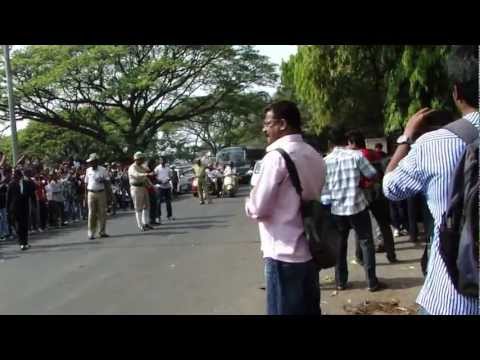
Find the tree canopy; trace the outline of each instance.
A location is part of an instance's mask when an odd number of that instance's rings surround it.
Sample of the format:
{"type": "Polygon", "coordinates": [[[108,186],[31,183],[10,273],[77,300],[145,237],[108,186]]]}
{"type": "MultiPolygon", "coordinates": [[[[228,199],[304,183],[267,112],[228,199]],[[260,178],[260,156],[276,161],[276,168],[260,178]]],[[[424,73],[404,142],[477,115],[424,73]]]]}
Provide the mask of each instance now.
{"type": "MultiPolygon", "coordinates": [[[[94,139],[112,149],[121,157],[129,156],[138,149],[146,149],[165,125],[187,121],[212,112],[227,98],[232,99],[246,91],[253,85],[269,85],[276,80],[275,66],[269,62],[268,58],[259,54],[252,46],[195,46],[161,45],[114,46],[85,45],[81,46],[27,46],[12,54],[12,68],[15,92],[15,112],[18,117],[68,129],[94,139]]],[[[5,120],[7,107],[4,89],[0,89],[0,110],[5,120]]],[[[5,74],[1,63],[0,76],[5,74]]]]}
{"type": "MultiPolygon", "coordinates": [[[[30,122],[26,128],[18,131],[18,141],[20,153],[31,159],[36,159],[41,160],[46,163],[54,163],[72,158],[76,160],[85,160],[91,152],[97,152],[103,160],[115,159],[113,154],[107,146],[85,135],[81,134],[55,126],[50,125],[37,122],[30,122]]],[[[10,137],[2,137],[0,140],[0,150],[10,157],[11,151],[11,142],[10,137]]]]}
{"type": "Polygon", "coordinates": [[[408,117],[422,106],[430,106],[436,108],[452,109],[445,65],[445,59],[449,50],[448,46],[328,45],[321,46],[299,46],[298,53],[282,64],[280,96],[293,98],[301,103],[310,117],[306,127],[319,134],[328,124],[339,123],[352,127],[364,127],[381,131],[393,131],[403,126],[408,117]]]}

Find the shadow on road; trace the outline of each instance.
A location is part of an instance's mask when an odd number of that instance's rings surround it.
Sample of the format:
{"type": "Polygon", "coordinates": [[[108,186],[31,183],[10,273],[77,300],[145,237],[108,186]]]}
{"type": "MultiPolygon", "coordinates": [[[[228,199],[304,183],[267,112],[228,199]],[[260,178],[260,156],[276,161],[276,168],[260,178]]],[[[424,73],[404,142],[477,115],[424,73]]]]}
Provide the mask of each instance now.
{"type": "Polygon", "coordinates": [[[111,235],[111,236],[107,241],[111,239],[113,240],[122,238],[127,237],[150,237],[153,235],[159,237],[157,236],[164,237],[162,236],[178,235],[187,234],[187,232],[181,231],[177,232],[167,231],[158,231],[161,229],[154,229],[156,230],[152,230],[145,232],[130,233],[117,235],[111,235]]]}
{"type": "MultiPolygon", "coordinates": [[[[424,281],[424,277],[415,278],[407,277],[400,277],[396,278],[383,279],[379,278],[379,282],[380,281],[386,285],[386,290],[398,290],[412,288],[417,287],[423,285],[424,281]]],[[[347,289],[338,293],[346,293],[352,290],[367,290],[367,281],[352,281],[348,282],[347,289]]],[[[336,291],[335,283],[330,283],[325,284],[320,283],[321,290],[328,291],[336,291]]]]}
{"type": "MultiPolygon", "coordinates": [[[[226,225],[220,225],[214,224],[216,225],[208,224],[196,224],[198,225],[184,226],[172,226],[166,229],[179,229],[190,230],[188,229],[195,230],[200,230],[209,229],[213,227],[218,228],[226,228],[230,226],[226,225]]],[[[162,227],[159,228],[161,229],[156,229],[160,231],[161,231],[162,227]]],[[[167,226],[163,227],[166,228],[166,227],[167,226]]],[[[159,233],[162,234],[162,232],[159,233]]]]}
{"type": "Polygon", "coordinates": [[[413,250],[416,250],[421,249],[425,247],[425,244],[411,244],[414,245],[409,247],[395,248],[395,251],[413,250]]]}
{"type": "Polygon", "coordinates": [[[171,222],[164,222],[160,225],[156,225],[158,229],[167,226],[179,224],[221,224],[228,223],[227,221],[219,220],[209,220],[205,221],[195,220],[189,220],[177,219],[171,222]]]}
{"type": "Polygon", "coordinates": [[[177,219],[173,222],[178,222],[183,220],[187,220],[194,219],[192,220],[203,219],[209,219],[226,218],[233,217],[236,215],[234,214],[219,214],[221,215],[203,216],[187,217],[175,218],[177,219]]]}
{"type": "Polygon", "coordinates": [[[18,258],[20,256],[16,255],[8,255],[0,254],[0,262],[12,259],[18,258]]]}
{"type": "Polygon", "coordinates": [[[399,259],[397,263],[391,263],[386,260],[382,261],[379,261],[377,258],[376,265],[377,266],[396,266],[406,264],[413,264],[417,263],[420,264],[421,258],[417,259],[401,260],[400,261],[399,259]]]}

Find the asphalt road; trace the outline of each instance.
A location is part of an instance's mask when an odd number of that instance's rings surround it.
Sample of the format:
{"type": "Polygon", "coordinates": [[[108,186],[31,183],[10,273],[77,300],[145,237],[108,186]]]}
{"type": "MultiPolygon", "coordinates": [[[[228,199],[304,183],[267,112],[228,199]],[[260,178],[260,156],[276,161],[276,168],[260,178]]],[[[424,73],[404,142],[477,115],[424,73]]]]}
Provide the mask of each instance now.
{"type": "MultiPolygon", "coordinates": [[[[161,225],[151,232],[138,233],[133,212],[122,213],[108,220],[107,231],[112,237],[106,239],[88,240],[85,223],[79,223],[67,228],[32,235],[30,241],[32,248],[23,253],[15,243],[0,244],[0,314],[242,314],[265,314],[265,298],[262,260],[257,225],[244,216],[244,198],[248,193],[248,188],[242,188],[237,198],[215,199],[213,204],[201,206],[198,201],[189,195],[183,195],[173,205],[175,221],[161,225]]],[[[345,306],[359,304],[366,300],[399,301],[401,306],[412,306],[423,280],[419,266],[422,248],[397,238],[399,264],[389,265],[382,253],[377,255],[378,277],[389,285],[389,289],[373,294],[367,293],[363,268],[350,263],[350,280],[353,288],[337,294],[332,287],[333,270],[322,271],[320,275],[322,288],[322,309],[325,314],[345,314],[345,306]]]]}

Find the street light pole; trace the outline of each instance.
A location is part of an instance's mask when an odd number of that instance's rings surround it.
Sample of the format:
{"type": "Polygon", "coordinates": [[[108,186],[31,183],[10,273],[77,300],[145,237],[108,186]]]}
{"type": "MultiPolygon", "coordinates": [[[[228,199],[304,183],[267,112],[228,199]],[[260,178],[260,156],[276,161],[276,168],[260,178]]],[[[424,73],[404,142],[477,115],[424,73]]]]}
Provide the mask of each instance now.
{"type": "Polygon", "coordinates": [[[17,144],[17,136],[15,115],[14,110],[13,87],[12,82],[10,60],[9,49],[9,45],[3,45],[4,54],[5,62],[5,67],[7,84],[7,88],[9,111],[10,123],[12,144],[13,166],[15,166],[18,159],[17,144]]]}

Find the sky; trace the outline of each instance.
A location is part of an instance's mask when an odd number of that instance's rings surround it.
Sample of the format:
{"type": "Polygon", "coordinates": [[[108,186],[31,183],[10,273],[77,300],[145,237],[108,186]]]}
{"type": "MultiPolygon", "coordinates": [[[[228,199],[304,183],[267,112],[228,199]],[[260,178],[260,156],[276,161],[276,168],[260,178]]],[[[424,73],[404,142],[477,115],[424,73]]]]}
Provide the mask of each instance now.
{"type": "MultiPolygon", "coordinates": [[[[287,61],[289,57],[297,52],[297,45],[255,45],[255,46],[261,54],[270,57],[271,61],[279,66],[277,69],[278,71],[280,66],[282,61],[287,61]]],[[[271,95],[273,95],[277,87],[262,87],[259,89],[266,91],[271,95]]]]}
{"type": "MultiPolygon", "coordinates": [[[[282,61],[286,61],[289,57],[297,52],[297,45],[255,45],[255,47],[261,54],[269,57],[273,63],[278,65],[278,71],[282,61]]],[[[255,87],[256,90],[266,91],[271,95],[273,95],[276,89],[275,85],[274,87],[255,87]]],[[[17,129],[19,130],[24,128],[29,123],[26,121],[17,122],[17,129]]],[[[10,132],[7,130],[4,134],[6,135],[10,132]]],[[[4,126],[0,125],[1,130],[4,126]]]]}

